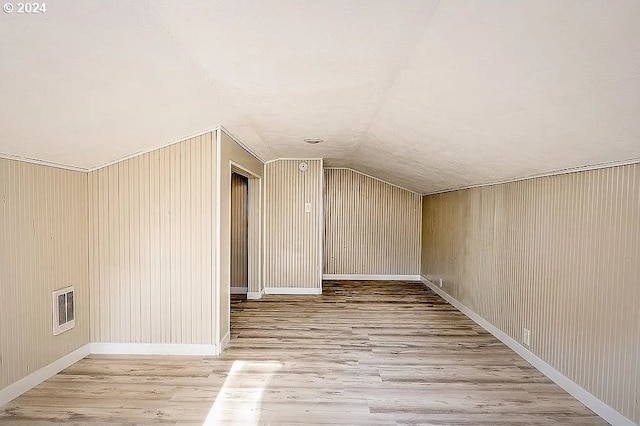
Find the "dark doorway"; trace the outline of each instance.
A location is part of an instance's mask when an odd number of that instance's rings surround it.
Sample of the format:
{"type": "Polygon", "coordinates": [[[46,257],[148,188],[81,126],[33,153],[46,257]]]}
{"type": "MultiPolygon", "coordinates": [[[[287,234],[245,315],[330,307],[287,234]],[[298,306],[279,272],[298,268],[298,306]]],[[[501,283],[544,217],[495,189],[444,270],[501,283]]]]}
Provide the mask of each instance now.
{"type": "Polygon", "coordinates": [[[232,294],[246,294],[248,290],[248,178],[237,173],[233,172],[231,178],[231,262],[230,285],[232,294]]]}

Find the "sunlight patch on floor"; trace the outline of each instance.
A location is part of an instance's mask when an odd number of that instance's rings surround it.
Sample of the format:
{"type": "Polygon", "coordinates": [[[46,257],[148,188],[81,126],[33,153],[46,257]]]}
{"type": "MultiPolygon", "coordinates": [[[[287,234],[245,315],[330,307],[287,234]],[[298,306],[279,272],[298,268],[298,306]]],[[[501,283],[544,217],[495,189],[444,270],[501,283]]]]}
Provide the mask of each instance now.
{"type": "Polygon", "coordinates": [[[282,367],[282,363],[273,361],[238,361],[234,362],[225,381],[212,406],[203,425],[232,424],[241,424],[247,426],[258,425],[260,420],[260,413],[263,395],[271,378],[282,367]]]}

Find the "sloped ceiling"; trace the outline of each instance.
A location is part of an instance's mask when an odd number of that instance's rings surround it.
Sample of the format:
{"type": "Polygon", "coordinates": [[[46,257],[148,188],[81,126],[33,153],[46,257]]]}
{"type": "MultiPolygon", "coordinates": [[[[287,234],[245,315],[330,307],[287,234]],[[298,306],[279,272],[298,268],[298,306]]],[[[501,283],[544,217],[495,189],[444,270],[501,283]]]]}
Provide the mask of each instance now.
{"type": "Polygon", "coordinates": [[[134,153],[154,148],[221,124],[265,160],[290,157],[323,157],[327,166],[350,167],[422,193],[426,193],[604,163],[640,160],[640,3],[636,0],[403,1],[339,0],[311,1],[112,1],[48,1],[45,15],[1,14],[0,21],[0,153],[89,169],[134,153]],[[319,145],[304,144],[302,138],[324,138],[319,145]]]}

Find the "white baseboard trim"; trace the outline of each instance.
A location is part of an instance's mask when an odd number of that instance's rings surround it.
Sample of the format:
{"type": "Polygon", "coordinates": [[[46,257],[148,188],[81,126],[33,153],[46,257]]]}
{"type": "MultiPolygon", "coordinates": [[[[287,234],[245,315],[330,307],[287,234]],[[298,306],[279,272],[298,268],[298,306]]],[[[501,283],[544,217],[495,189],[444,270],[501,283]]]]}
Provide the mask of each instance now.
{"type": "Polygon", "coordinates": [[[263,290],[258,292],[254,292],[248,291],[247,294],[247,299],[250,300],[256,300],[261,299],[264,294],[264,288],[263,290]]]}
{"type": "Polygon", "coordinates": [[[46,366],[37,370],[16,382],[0,390],[0,407],[14,399],[70,366],[89,355],[91,346],[90,344],[86,344],[46,366]]]}
{"type": "Polygon", "coordinates": [[[91,343],[91,353],[95,354],[134,355],[173,355],[214,356],[220,353],[216,345],[200,344],[162,344],[140,343],[91,343]]]}
{"type": "Polygon", "coordinates": [[[517,341],[499,329],[440,288],[423,276],[419,279],[427,286],[464,314],[498,339],[550,379],[605,420],[614,426],[636,426],[634,422],[627,418],[567,377],[533,353],[527,349],[517,341]]]}
{"type": "Polygon", "coordinates": [[[236,287],[232,286],[231,288],[230,286],[230,294],[247,294],[248,292],[248,288],[246,287],[236,287]]]}
{"type": "Polygon", "coordinates": [[[382,281],[386,280],[391,281],[420,281],[420,275],[378,275],[356,274],[323,274],[323,280],[357,280],[382,281]]]}
{"type": "Polygon", "coordinates": [[[230,331],[228,331],[222,339],[219,345],[219,351],[217,354],[217,355],[221,355],[225,349],[228,344],[230,340],[230,331]]]}
{"type": "Polygon", "coordinates": [[[93,343],[87,344],[62,357],[54,362],[38,370],[0,390],[0,406],[2,406],[38,385],[53,376],[91,354],[104,355],[110,354],[117,355],[163,355],[212,356],[219,355],[229,342],[230,336],[228,332],[220,344],[220,351],[217,345],[195,344],[160,344],[138,343],[93,343]]]}
{"type": "Polygon", "coordinates": [[[281,295],[317,295],[322,294],[322,288],[304,288],[294,287],[290,288],[286,287],[271,287],[264,289],[264,293],[274,295],[278,294],[281,295]]]}

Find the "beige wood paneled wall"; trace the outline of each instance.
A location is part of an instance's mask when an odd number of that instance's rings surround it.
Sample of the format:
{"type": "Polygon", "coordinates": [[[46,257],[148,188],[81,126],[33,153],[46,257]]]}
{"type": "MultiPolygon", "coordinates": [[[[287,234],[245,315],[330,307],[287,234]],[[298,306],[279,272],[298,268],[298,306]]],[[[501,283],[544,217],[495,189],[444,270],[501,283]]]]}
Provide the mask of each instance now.
{"type": "Polygon", "coordinates": [[[231,279],[230,283],[231,287],[237,287],[248,288],[248,214],[247,210],[248,206],[248,178],[233,172],[231,182],[231,279]]]}
{"type": "Polygon", "coordinates": [[[585,389],[636,423],[640,423],[640,165],[636,164],[530,180],[429,196],[423,199],[422,274],[443,277],[445,291],[521,343],[524,327],[531,330],[531,351],[585,389]]]}
{"type": "Polygon", "coordinates": [[[322,253],[323,171],[322,160],[299,160],[277,160],[266,164],[266,191],[265,286],[269,288],[321,288],[322,270],[322,253]],[[308,164],[308,170],[303,172],[298,169],[298,164],[303,161],[308,164]],[[305,203],[310,203],[310,212],[305,212],[305,203]]]}
{"type": "Polygon", "coordinates": [[[408,275],[417,275],[420,271],[420,238],[422,214],[421,207],[422,199],[420,195],[348,169],[325,169],[325,201],[324,274],[408,275]]]}
{"type": "Polygon", "coordinates": [[[87,174],[83,173],[4,159],[0,160],[0,390],[89,342],[89,289],[87,259],[88,254],[87,237],[87,174]],[[55,337],[52,330],[52,291],[71,285],[75,285],[76,327],[55,337]]]}
{"type": "Polygon", "coordinates": [[[264,248],[263,233],[264,222],[263,207],[263,179],[252,178],[248,180],[248,282],[248,292],[252,292],[257,294],[261,292],[263,287],[263,252],[264,248]]]}
{"type": "Polygon", "coordinates": [[[208,133],[89,173],[89,264],[91,288],[92,341],[108,343],[157,343],[214,344],[214,248],[213,209],[215,176],[215,133],[208,133]]]}

